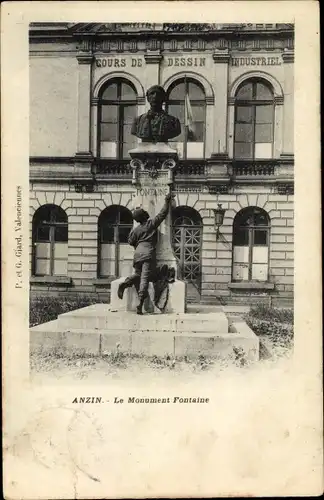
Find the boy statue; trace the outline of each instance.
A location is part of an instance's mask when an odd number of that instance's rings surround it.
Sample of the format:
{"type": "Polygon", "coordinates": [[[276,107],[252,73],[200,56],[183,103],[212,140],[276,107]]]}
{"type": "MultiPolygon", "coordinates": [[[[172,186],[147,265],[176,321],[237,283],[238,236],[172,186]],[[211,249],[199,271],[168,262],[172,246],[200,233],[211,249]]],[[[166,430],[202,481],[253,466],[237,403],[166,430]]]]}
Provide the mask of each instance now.
{"type": "Polygon", "coordinates": [[[139,302],[136,310],[137,314],[143,314],[142,309],[144,301],[148,294],[149,282],[154,280],[153,276],[156,274],[156,249],[158,238],[158,228],[165,219],[168,213],[172,195],[168,194],[165,199],[164,205],[159,213],[155,217],[151,218],[147,212],[141,208],[135,209],[132,214],[135,221],[139,223],[129,234],[128,243],[135,248],[133,263],[135,273],[127,278],[119,285],[118,292],[118,297],[122,300],[125,288],[135,285],[138,291],[139,302]]]}

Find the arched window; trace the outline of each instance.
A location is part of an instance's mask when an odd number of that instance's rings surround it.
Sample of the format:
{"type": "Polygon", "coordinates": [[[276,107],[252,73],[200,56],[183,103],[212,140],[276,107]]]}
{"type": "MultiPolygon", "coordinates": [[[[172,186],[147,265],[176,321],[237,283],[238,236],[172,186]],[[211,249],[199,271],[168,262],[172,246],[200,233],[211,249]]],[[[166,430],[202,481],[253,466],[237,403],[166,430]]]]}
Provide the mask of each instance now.
{"type": "Polygon", "coordinates": [[[233,281],[267,281],[268,277],[269,243],[270,223],[268,214],[262,209],[254,207],[249,207],[238,212],[234,219],[233,228],[233,281]]]}
{"type": "Polygon", "coordinates": [[[178,262],[179,277],[187,282],[188,286],[188,293],[194,298],[199,298],[201,289],[201,257],[202,235],[202,220],[199,213],[191,207],[183,206],[175,208],[172,212],[172,223],[173,249],[178,262]]]}
{"type": "Polygon", "coordinates": [[[101,212],[98,222],[99,250],[99,267],[98,271],[99,277],[117,277],[129,273],[131,269],[132,259],[132,249],[128,244],[128,237],[133,225],[133,219],[130,210],[120,205],[112,205],[101,212]]]}
{"type": "Polygon", "coordinates": [[[133,120],[136,116],[137,112],[137,96],[134,87],[127,80],[120,79],[109,81],[101,90],[99,96],[99,105],[98,110],[99,116],[98,139],[98,150],[100,158],[113,158],[118,159],[129,158],[128,151],[136,146],[137,141],[136,137],[131,135],[131,128],[133,120]]]}
{"type": "Polygon", "coordinates": [[[180,158],[187,159],[204,158],[204,154],[206,110],[206,106],[205,93],[201,85],[192,79],[182,79],[175,82],[168,90],[168,103],[167,107],[168,113],[179,118],[181,125],[181,134],[172,141],[170,141],[171,146],[173,145],[178,151],[180,158]]]}
{"type": "Polygon", "coordinates": [[[61,207],[54,205],[44,205],[35,212],[32,223],[33,227],[33,274],[36,276],[67,276],[68,249],[68,221],[66,213],[61,207]]]}
{"type": "Polygon", "coordinates": [[[273,154],[274,124],[274,96],[269,84],[259,80],[251,79],[241,84],[237,91],[235,99],[235,126],[234,157],[237,159],[267,159],[272,158],[273,154]]]}

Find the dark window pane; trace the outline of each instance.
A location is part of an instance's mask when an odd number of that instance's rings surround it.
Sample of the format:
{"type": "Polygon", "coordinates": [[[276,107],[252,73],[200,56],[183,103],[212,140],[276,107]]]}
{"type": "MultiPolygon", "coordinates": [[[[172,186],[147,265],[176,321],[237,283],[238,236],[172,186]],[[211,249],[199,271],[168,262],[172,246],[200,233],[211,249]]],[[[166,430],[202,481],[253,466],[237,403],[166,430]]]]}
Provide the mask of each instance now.
{"type": "Polygon", "coordinates": [[[235,158],[244,158],[249,159],[247,158],[252,158],[252,143],[235,143],[234,150],[234,154],[235,158]]]}
{"type": "Polygon", "coordinates": [[[257,106],[255,107],[256,111],[256,123],[272,123],[273,119],[273,106],[271,105],[266,105],[264,106],[257,106]]]}
{"type": "Polygon", "coordinates": [[[55,241],[60,242],[67,242],[68,240],[68,227],[66,226],[56,226],[55,228],[54,239],[55,241]]]}
{"type": "Polygon", "coordinates": [[[120,206],[116,205],[110,207],[103,211],[100,218],[100,222],[103,224],[111,225],[115,225],[118,224],[119,218],[119,207],[120,206]]]}
{"type": "Polygon", "coordinates": [[[106,123],[102,123],[101,126],[101,141],[114,142],[118,141],[117,137],[118,129],[117,124],[106,123]]]}
{"type": "Polygon", "coordinates": [[[118,109],[117,105],[102,105],[101,110],[101,121],[105,122],[116,123],[117,123],[118,113],[118,109]]]}
{"type": "Polygon", "coordinates": [[[198,122],[194,122],[191,127],[188,127],[187,141],[191,142],[203,142],[204,138],[204,123],[198,122]]]}
{"type": "Polygon", "coordinates": [[[191,103],[191,105],[193,121],[205,121],[205,113],[206,115],[205,107],[204,105],[191,103]]]}
{"type": "Polygon", "coordinates": [[[129,151],[132,149],[136,148],[137,144],[138,144],[136,138],[133,137],[135,136],[131,136],[131,137],[127,142],[122,144],[122,158],[125,159],[129,159],[130,157],[129,151]]]}
{"type": "Polygon", "coordinates": [[[201,100],[205,99],[205,94],[203,90],[199,85],[195,83],[189,82],[188,85],[188,92],[190,100],[201,100]]]}
{"type": "Polygon", "coordinates": [[[255,142],[260,143],[265,143],[272,142],[272,125],[270,124],[256,124],[255,131],[255,142]]]}
{"type": "Polygon", "coordinates": [[[51,212],[51,220],[54,222],[67,222],[67,216],[64,210],[59,207],[52,207],[51,212]]]}
{"type": "Polygon", "coordinates": [[[114,233],[115,229],[114,226],[106,225],[102,227],[101,228],[101,243],[113,243],[114,241],[114,233]]]}
{"type": "Polygon", "coordinates": [[[240,227],[245,226],[247,227],[253,224],[253,212],[252,214],[250,210],[244,210],[238,214],[235,218],[235,226],[240,227]]]}
{"type": "Polygon", "coordinates": [[[257,83],[256,88],[256,99],[259,100],[271,100],[273,99],[273,95],[269,88],[265,85],[261,83],[257,83]]]}
{"type": "Polygon", "coordinates": [[[252,142],[253,138],[253,129],[252,125],[248,124],[238,124],[238,122],[235,126],[235,141],[240,142],[244,142],[248,143],[252,142]]]}
{"type": "Polygon", "coordinates": [[[44,206],[37,210],[37,211],[35,215],[35,220],[39,223],[43,223],[41,222],[48,223],[51,221],[51,213],[53,213],[53,210],[51,206],[44,206]]]}
{"type": "Polygon", "coordinates": [[[111,83],[104,91],[102,95],[102,99],[109,100],[116,100],[117,98],[117,83],[111,83]]]}
{"type": "Polygon", "coordinates": [[[266,246],[267,244],[267,230],[254,230],[254,245],[261,245],[266,246]]]}
{"type": "Polygon", "coordinates": [[[252,98],[252,83],[246,83],[239,89],[237,93],[236,98],[240,100],[251,100],[252,98]]]}
{"type": "Polygon", "coordinates": [[[136,100],[136,94],[132,87],[128,84],[126,83],[122,83],[121,86],[121,100],[136,100]]]}
{"type": "Polygon", "coordinates": [[[125,123],[132,124],[133,121],[137,114],[137,109],[136,105],[130,105],[128,106],[123,106],[123,122],[125,123]]]}
{"type": "Polygon", "coordinates": [[[119,218],[120,224],[133,226],[133,220],[132,213],[128,209],[121,207],[120,208],[120,213],[119,218]]]}
{"type": "Polygon", "coordinates": [[[37,229],[36,241],[40,242],[43,241],[49,241],[49,235],[50,227],[48,226],[44,226],[40,225],[37,229]]]}
{"type": "Polygon", "coordinates": [[[131,124],[125,124],[123,127],[123,142],[125,143],[132,142],[133,138],[132,140],[131,130],[132,126],[131,124]]]}
{"type": "Polygon", "coordinates": [[[119,226],[118,230],[119,236],[119,242],[122,243],[128,243],[128,237],[130,232],[132,228],[132,226],[119,226]]]}
{"type": "Polygon", "coordinates": [[[169,100],[184,100],[185,96],[185,84],[183,83],[179,83],[172,89],[169,95],[169,100]]]}
{"type": "Polygon", "coordinates": [[[253,112],[253,108],[249,106],[237,106],[236,109],[236,120],[237,122],[246,123],[252,123],[253,112]]]}
{"type": "Polygon", "coordinates": [[[266,214],[262,212],[258,213],[255,213],[254,216],[254,224],[255,226],[268,225],[269,223],[268,218],[266,214]]]}
{"type": "Polygon", "coordinates": [[[168,113],[176,117],[180,120],[181,123],[184,123],[185,117],[185,109],[184,104],[178,104],[172,105],[171,103],[168,107],[168,113]]]}
{"type": "Polygon", "coordinates": [[[249,230],[247,229],[235,227],[234,229],[233,240],[233,245],[238,246],[248,246],[249,242],[249,230]]]}

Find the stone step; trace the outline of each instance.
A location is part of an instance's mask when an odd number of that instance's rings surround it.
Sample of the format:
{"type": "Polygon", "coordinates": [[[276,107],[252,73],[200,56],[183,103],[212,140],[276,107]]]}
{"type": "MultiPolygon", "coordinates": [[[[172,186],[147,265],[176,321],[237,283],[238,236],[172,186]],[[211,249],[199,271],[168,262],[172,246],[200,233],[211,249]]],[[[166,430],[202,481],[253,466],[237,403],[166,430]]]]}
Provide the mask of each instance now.
{"type": "Polygon", "coordinates": [[[64,356],[83,355],[106,355],[119,352],[148,355],[164,356],[169,355],[173,357],[189,356],[194,358],[200,355],[220,357],[220,358],[233,357],[235,347],[243,349],[247,358],[252,361],[259,360],[259,340],[246,324],[237,323],[231,327],[232,332],[223,332],[216,334],[205,332],[180,331],[176,332],[166,331],[147,331],[139,330],[135,332],[131,332],[124,329],[119,330],[77,329],[62,331],[59,321],[55,320],[30,329],[30,344],[31,352],[46,354],[55,354],[64,356]]]}
{"type": "Polygon", "coordinates": [[[125,312],[112,309],[107,305],[103,304],[96,304],[84,308],[59,315],[58,320],[59,327],[61,331],[70,331],[78,329],[103,330],[108,329],[112,331],[116,330],[157,332],[181,332],[190,331],[194,333],[199,332],[208,332],[215,334],[228,331],[228,320],[224,312],[204,309],[194,308],[190,310],[196,312],[161,314],[144,314],[142,317],[131,312],[125,312]]]}

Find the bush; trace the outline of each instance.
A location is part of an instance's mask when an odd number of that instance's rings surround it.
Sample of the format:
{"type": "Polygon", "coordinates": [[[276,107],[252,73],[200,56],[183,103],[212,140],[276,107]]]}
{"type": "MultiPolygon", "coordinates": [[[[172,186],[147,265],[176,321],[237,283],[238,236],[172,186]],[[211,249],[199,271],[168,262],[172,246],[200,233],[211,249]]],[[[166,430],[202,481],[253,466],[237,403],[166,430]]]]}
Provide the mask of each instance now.
{"type": "Polygon", "coordinates": [[[48,296],[44,297],[38,297],[30,300],[30,308],[29,323],[31,327],[50,321],[57,319],[58,315],[99,302],[99,300],[95,298],[86,296],[76,296],[69,298],[51,297],[48,296]]]}
{"type": "Polygon", "coordinates": [[[265,306],[261,304],[251,308],[248,317],[252,318],[280,323],[285,323],[293,325],[294,320],[294,313],[292,309],[283,309],[265,306]]]}
{"type": "Polygon", "coordinates": [[[293,326],[287,323],[282,323],[271,321],[261,320],[251,317],[247,317],[246,321],[248,325],[253,331],[257,336],[266,338],[279,347],[292,348],[293,344],[293,326]]]}

